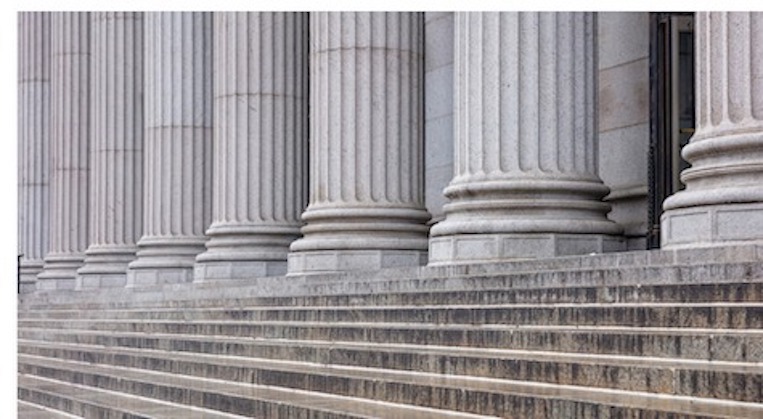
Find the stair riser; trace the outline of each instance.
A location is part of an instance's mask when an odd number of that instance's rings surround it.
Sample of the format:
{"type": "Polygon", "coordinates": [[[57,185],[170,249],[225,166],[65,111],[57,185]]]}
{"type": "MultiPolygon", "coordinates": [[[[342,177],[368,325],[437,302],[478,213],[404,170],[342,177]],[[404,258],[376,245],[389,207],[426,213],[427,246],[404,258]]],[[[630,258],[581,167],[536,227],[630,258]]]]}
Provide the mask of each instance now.
{"type": "MultiPolygon", "coordinates": [[[[79,312],[68,312],[69,318],[86,324],[84,320],[157,320],[222,321],[228,320],[243,321],[349,322],[414,323],[451,324],[555,325],[653,327],[728,328],[733,329],[763,329],[763,306],[753,307],[539,307],[517,308],[402,308],[380,309],[360,308],[342,309],[281,309],[205,310],[141,311],[79,312]]],[[[39,324],[33,319],[23,319],[22,324],[39,324]]],[[[59,321],[68,318],[60,313],[59,321]]],[[[51,322],[51,327],[55,327],[55,322],[51,322]]]]}
{"type": "MultiPolygon", "coordinates": [[[[348,380],[328,377],[317,377],[313,379],[292,374],[288,374],[277,381],[302,384],[306,382],[310,386],[327,390],[342,390],[380,400],[434,407],[506,417],[539,418],[565,417],[590,418],[615,417],[619,418],[676,417],[667,414],[622,407],[613,407],[588,403],[477,391],[397,383],[375,382],[353,383],[348,380]]],[[[281,406],[280,410],[264,410],[258,401],[243,397],[225,395],[215,391],[214,386],[204,391],[125,379],[94,373],[88,373],[22,364],[19,368],[41,376],[54,376],[61,380],[179,403],[189,404],[237,414],[243,414],[255,417],[303,417],[301,409],[292,413],[290,406],[281,406]]]]}
{"type": "MultiPolygon", "coordinates": [[[[273,339],[315,340],[330,341],[422,344],[487,348],[516,349],[642,356],[758,362],[763,358],[763,336],[740,334],[736,335],[680,334],[671,335],[610,331],[582,331],[572,330],[556,331],[524,329],[484,330],[478,326],[447,330],[431,329],[380,328],[292,325],[153,323],[95,323],[91,329],[118,332],[182,334],[205,336],[214,335],[252,338],[257,337],[273,339]]],[[[59,324],[63,331],[77,326],[70,324],[59,324]]],[[[45,326],[46,322],[40,322],[39,326],[45,326]]]]}
{"type": "MultiPolygon", "coordinates": [[[[734,373],[651,368],[638,366],[595,365],[577,363],[487,359],[452,356],[419,355],[414,353],[383,354],[378,352],[329,349],[310,351],[310,356],[306,356],[307,348],[295,351],[282,347],[281,353],[269,353],[262,358],[275,358],[279,355],[284,359],[339,365],[347,365],[444,374],[476,376],[628,390],[653,392],[754,402],[763,401],[763,379],[759,373],[739,374],[734,373]]],[[[194,362],[151,355],[120,354],[20,345],[19,353],[99,364],[104,364],[244,382],[252,382],[265,385],[288,386],[295,383],[274,381],[287,375],[274,373],[278,369],[274,366],[267,367],[231,366],[216,363],[194,362]]],[[[315,374],[309,374],[310,378],[296,382],[316,382],[320,380],[315,374]]],[[[325,391],[321,388],[299,387],[308,390],[325,391]]]]}

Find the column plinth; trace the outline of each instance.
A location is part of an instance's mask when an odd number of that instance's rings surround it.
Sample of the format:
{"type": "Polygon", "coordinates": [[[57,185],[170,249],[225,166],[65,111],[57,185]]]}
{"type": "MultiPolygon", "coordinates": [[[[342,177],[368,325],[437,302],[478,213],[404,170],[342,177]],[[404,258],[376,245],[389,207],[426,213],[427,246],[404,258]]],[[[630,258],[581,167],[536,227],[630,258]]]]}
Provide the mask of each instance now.
{"type": "Polygon", "coordinates": [[[38,276],[38,290],[74,289],[77,269],[82,265],[85,251],[88,245],[88,216],[89,200],[88,190],[90,129],[89,125],[90,41],[90,13],[78,12],[53,12],[51,16],[52,32],[51,89],[51,184],[50,245],[43,270],[38,276]]]}
{"type": "Polygon", "coordinates": [[[300,215],[306,203],[307,97],[308,14],[304,13],[215,13],[214,79],[215,113],[214,125],[213,220],[208,232],[207,251],[198,256],[194,274],[196,282],[225,279],[249,279],[260,276],[282,275],[286,273],[286,262],[289,245],[300,236],[300,215]]]}
{"type": "Polygon", "coordinates": [[[123,287],[126,282],[127,264],[135,259],[136,243],[142,234],[143,133],[143,14],[134,12],[93,12],[91,16],[93,72],[92,76],[91,137],[91,170],[90,185],[91,204],[89,224],[90,244],[85,253],[84,265],[78,269],[76,289],[111,287],[123,287]]]}
{"type": "Polygon", "coordinates": [[[529,258],[536,258],[617,250],[622,247],[621,228],[605,217],[611,206],[600,200],[609,192],[597,175],[595,20],[593,13],[456,13],[455,58],[455,176],[444,192],[449,201],[444,207],[445,220],[432,227],[428,259],[431,265],[529,258]]]}
{"type": "Polygon", "coordinates": [[[430,217],[423,204],[423,15],[419,13],[311,13],[310,32],[311,81],[310,162],[310,204],[302,216],[304,237],[291,245],[288,261],[288,274],[298,274],[417,265],[426,263],[427,230],[426,222],[430,217]]]}
{"type": "Polygon", "coordinates": [[[144,14],[145,26],[145,126],[144,151],[143,234],[138,243],[137,259],[128,265],[127,286],[132,287],[192,281],[195,257],[204,250],[205,232],[211,220],[212,81],[212,14],[192,12],[148,12],[144,14]]]}
{"type": "Polygon", "coordinates": [[[681,180],[687,187],[665,200],[661,221],[661,246],[667,248],[763,243],[763,130],[763,52],[763,13],[722,12],[696,13],[695,35],[696,85],[696,133],[682,151],[682,155],[692,166],[681,173],[681,180]]]}
{"type": "Polygon", "coordinates": [[[20,292],[25,293],[35,291],[37,286],[37,275],[42,271],[49,244],[49,173],[50,132],[51,34],[50,13],[38,12],[20,12],[19,17],[19,75],[18,92],[19,114],[19,175],[18,179],[19,243],[18,253],[22,255],[20,262],[20,292]]]}

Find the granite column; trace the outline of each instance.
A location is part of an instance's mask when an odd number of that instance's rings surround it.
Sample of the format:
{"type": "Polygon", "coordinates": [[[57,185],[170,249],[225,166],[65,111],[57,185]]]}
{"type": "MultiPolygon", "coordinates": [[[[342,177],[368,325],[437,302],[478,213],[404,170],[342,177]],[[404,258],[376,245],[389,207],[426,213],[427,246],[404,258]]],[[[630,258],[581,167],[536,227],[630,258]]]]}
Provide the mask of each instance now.
{"type": "Polygon", "coordinates": [[[127,264],[135,259],[136,243],[142,234],[143,137],[143,14],[138,12],[92,12],[92,43],[91,164],[90,189],[91,207],[89,213],[90,244],[85,254],[85,265],[78,270],[77,288],[120,287],[125,285],[127,264]]]}
{"type": "Polygon", "coordinates": [[[423,13],[345,13],[321,12],[310,14],[311,99],[310,144],[310,203],[302,217],[306,224],[302,231],[305,237],[292,243],[288,261],[289,274],[294,274],[381,268],[425,264],[429,213],[424,209],[423,198],[423,13]]]}
{"type": "Polygon", "coordinates": [[[307,184],[307,99],[308,13],[215,13],[214,28],[214,126],[213,221],[208,231],[207,251],[198,256],[195,271],[195,281],[222,279],[242,279],[286,273],[286,262],[289,245],[298,238],[301,225],[300,215],[305,206],[307,184]]]}
{"type": "Polygon", "coordinates": [[[48,249],[50,199],[49,194],[49,155],[51,136],[50,126],[51,32],[51,13],[39,12],[20,12],[19,17],[18,101],[19,105],[18,135],[19,141],[19,189],[18,212],[19,252],[22,256],[20,263],[20,292],[30,292],[36,290],[36,278],[43,268],[43,261],[48,249]]]}
{"type": "Polygon", "coordinates": [[[621,248],[620,228],[605,217],[611,206],[600,201],[609,191],[597,175],[596,64],[595,13],[483,13],[463,12],[456,15],[455,42],[455,176],[444,192],[450,201],[444,206],[445,220],[432,227],[430,243],[430,264],[441,264],[549,257],[607,251],[621,248]]]}
{"type": "Polygon", "coordinates": [[[195,257],[204,250],[205,232],[211,221],[212,75],[212,13],[203,12],[145,12],[145,128],[144,147],[143,234],[138,243],[137,259],[128,265],[127,287],[192,281],[195,257]]]}
{"type": "Polygon", "coordinates": [[[681,172],[681,180],[687,187],[665,200],[661,220],[661,246],[668,248],[727,245],[763,242],[763,13],[723,12],[703,12],[696,14],[695,25],[696,95],[696,131],[689,143],[682,151],[682,156],[693,166],[681,172]]]}
{"type": "Polygon", "coordinates": [[[50,244],[43,271],[38,275],[38,289],[44,290],[57,289],[73,289],[75,285],[76,271],[83,263],[84,253],[88,245],[88,189],[90,128],[89,124],[90,76],[90,15],[85,12],[53,12],[51,18],[52,34],[51,89],[51,171],[50,244]]]}

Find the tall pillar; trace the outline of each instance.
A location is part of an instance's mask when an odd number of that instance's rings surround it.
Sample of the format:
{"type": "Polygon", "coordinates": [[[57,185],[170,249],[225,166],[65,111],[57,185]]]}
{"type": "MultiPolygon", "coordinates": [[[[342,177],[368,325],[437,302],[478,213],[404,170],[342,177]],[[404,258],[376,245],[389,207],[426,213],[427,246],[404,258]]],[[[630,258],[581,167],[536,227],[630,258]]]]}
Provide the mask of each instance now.
{"type": "Polygon", "coordinates": [[[142,233],[143,139],[143,14],[134,12],[92,12],[92,46],[91,161],[89,226],[90,244],[85,254],[85,264],[78,271],[76,288],[121,287],[125,285],[127,264],[135,258],[136,243],[142,233]]]}
{"type": "Polygon", "coordinates": [[[463,12],[456,15],[455,78],[455,176],[444,192],[450,201],[444,208],[446,218],[431,229],[430,264],[488,261],[518,258],[535,258],[606,251],[621,248],[620,228],[605,217],[611,207],[600,200],[609,192],[597,174],[596,72],[595,15],[591,13],[481,13],[463,12]]]}
{"type": "Polygon", "coordinates": [[[288,260],[289,274],[368,269],[426,263],[428,214],[423,205],[423,109],[422,105],[423,43],[423,13],[344,13],[322,12],[310,14],[311,91],[310,150],[310,203],[302,217],[307,224],[302,230],[304,237],[292,244],[288,260]]]}
{"type": "Polygon", "coordinates": [[[198,256],[195,271],[195,282],[217,279],[242,279],[286,273],[286,262],[289,245],[298,238],[301,225],[300,216],[306,202],[307,102],[307,13],[216,13],[214,20],[214,88],[215,112],[214,121],[213,222],[208,231],[207,251],[198,256]]]}
{"type": "Polygon", "coordinates": [[[763,243],[763,133],[763,13],[735,13],[703,12],[696,15],[695,29],[696,53],[696,132],[681,154],[692,166],[682,172],[681,178],[686,188],[670,197],[663,204],[664,212],[661,219],[661,243],[664,248],[672,248],[752,243],[763,243]]]}
{"type": "Polygon", "coordinates": [[[195,257],[204,250],[205,237],[204,233],[211,220],[212,78],[212,14],[197,12],[145,12],[145,75],[144,202],[143,235],[138,242],[137,259],[129,264],[127,287],[192,281],[195,257]]]}
{"type": "Polygon", "coordinates": [[[20,292],[30,292],[36,290],[36,278],[43,268],[43,260],[48,250],[49,220],[49,163],[50,121],[51,33],[50,13],[40,12],[20,12],[19,17],[19,33],[18,88],[19,118],[18,125],[19,155],[18,216],[19,252],[22,256],[20,263],[20,292]]]}
{"type": "Polygon", "coordinates": [[[51,203],[50,226],[50,245],[43,270],[38,276],[38,289],[73,289],[75,285],[76,271],[83,263],[84,253],[88,245],[88,205],[89,142],[90,132],[89,120],[90,44],[90,17],[88,12],[52,12],[51,109],[51,203]]]}

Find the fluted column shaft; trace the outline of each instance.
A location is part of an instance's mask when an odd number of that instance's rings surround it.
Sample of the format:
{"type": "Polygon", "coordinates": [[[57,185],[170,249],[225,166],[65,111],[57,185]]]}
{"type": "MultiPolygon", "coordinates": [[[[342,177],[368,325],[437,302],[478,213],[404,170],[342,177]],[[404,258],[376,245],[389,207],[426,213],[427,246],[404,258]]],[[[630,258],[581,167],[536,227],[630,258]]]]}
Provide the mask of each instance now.
{"type": "Polygon", "coordinates": [[[195,257],[204,250],[205,232],[211,220],[212,82],[212,14],[191,12],[145,12],[145,128],[144,161],[145,170],[143,235],[138,243],[137,259],[129,265],[127,286],[138,286],[162,283],[185,282],[192,280],[195,257]]]}
{"type": "Polygon", "coordinates": [[[600,200],[609,191],[597,176],[596,70],[595,17],[594,13],[481,13],[463,12],[456,15],[455,78],[455,175],[445,192],[450,201],[445,207],[446,219],[432,228],[430,246],[430,264],[552,256],[577,253],[601,252],[619,246],[620,240],[607,235],[619,233],[619,228],[605,218],[610,207],[600,200]]]}
{"type": "Polygon", "coordinates": [[[19,16],[18,102],[19,106],[18,138],[19,144],[18,210],[19,254],[23,255],[20,264],[22,293],[36,290],[36,277],[42,271],[44,258],[48,250],[49,220],[49,158],[50,128],[51,28],[50,13],[40,12],[21,12],[19,16]]]}
{"type": "Polygon", "coordinates": [[[305,207],[307,184],[307,55],[308,13],[239,13],[216,13],[214,20],[214,127],[213,222],[207,234],[210,238],[206,245],[208,250],[197,257],[195,280],[224,279],[242,279],[286,273],[286,260],[289,246],[299,235],[301,213],[305,207]]]}
{"type": "Polygon", "coordinates": [[[662,247],[669,248],[753,243],[763,243],[763,143],[763,13],[742,13],[701,12],[695,17],[696,102],[696,132],[681,154],[692,166],[682,172],[681,178],[686,188],[670,197],[664,203],[661,231],[662,247]]]}
{"type": "Polygon", "coordinates": [[[143,131],[143,14],[134,12],[93,12],[91,16],[92,49],[91,158],[89,229],[90,233],[90,244],[86,252],[85,265],[78,270],[77,288],[116,287],[125,285],[127,264],[135,258],[136,244],[142,233],[143,131]]]}
{"type": "Polygon", "coordinates": [[[419,13],[325,13],[311,13],[310,30],[311,84],[310,159],[310,203],[302,218],[307,224],[302,230],[305,237],[293,243],[289,257],[289,273],[297,273],[378,268],[387,266],[416,265],[425,260],[428,215],[423,206],[423,119],[422,86],[423,64],[423,15],[419,13]]]}
{"type": "Polygon", "coordinates": [[[38,289],[71,289],[75,286],[76,271],[82,264],[88,243],[88,198],[89,150],[90,129],[89,124],[90,34],[90,18],[87,12],[52,12],[51,115],[52,146],[51,151],[51,186],[50,245],[43,272],[38,275],[38,289]]]}

